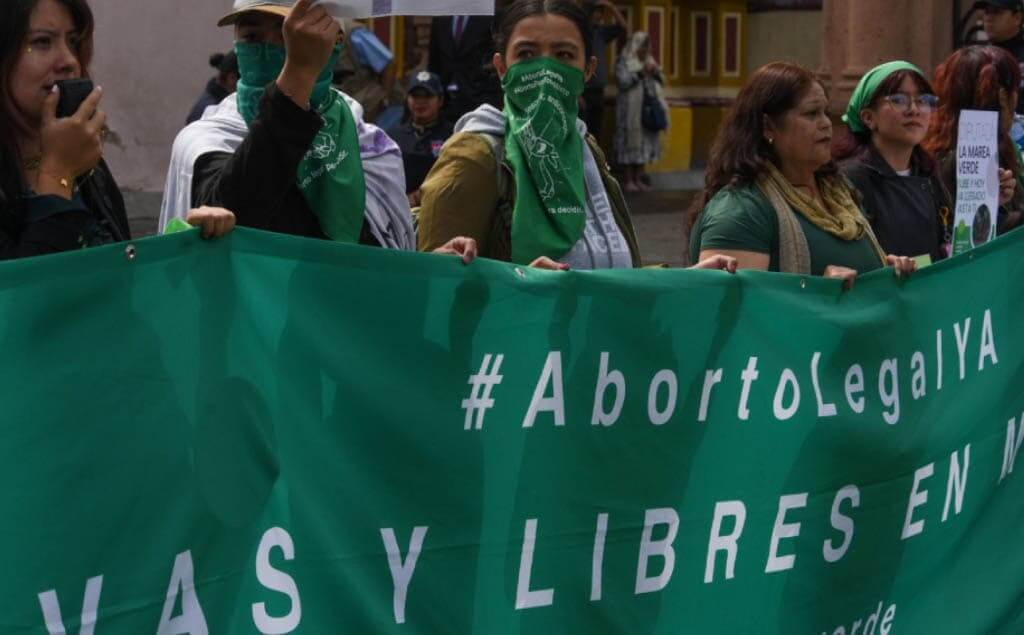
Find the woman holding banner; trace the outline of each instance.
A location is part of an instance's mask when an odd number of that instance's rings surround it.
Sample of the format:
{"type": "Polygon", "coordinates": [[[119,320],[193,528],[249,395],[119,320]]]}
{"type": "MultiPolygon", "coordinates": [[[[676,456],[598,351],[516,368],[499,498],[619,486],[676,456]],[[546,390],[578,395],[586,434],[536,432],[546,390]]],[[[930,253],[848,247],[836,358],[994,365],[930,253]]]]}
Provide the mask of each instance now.
{"type": "MultiPolygon", "coordinates": [[[[0,260],[60,252],[125,240],[131,237],[122,196],[102,157],[105,115],[99,108],[103,90],[96,88],[66,116],[58,117],[61,81],[85,78],[93,49],[93,16],[86,0],[6,0],[0,4],[0,200],[0,260]]],[[[223,209],[206,208],[189,213],[188,223],[202,226],[204,236],[221,236],[234,226],[234,215],[223,209]]]]}
{"type": "MultiPolygon", "coordinates": [[[[579,99],[596,66],[589,23],[581,7],[573,0],[517,0],[507,7],[497,32],[494,63],[505,88],[504,111],[485,104],[462,118],[422,187],[418,242],[420,250],[432,250],[459,234],[476,239],[482,256],[548,269],[577,269],[632,268],[640,265],[640,254],[630,215],[618,183],[612,177],[603,154],[578,117],[579,99]]],[[[715,258],[699,266],[710,268],[732,268],[735,264],[730,257],[715,258]]]]}
{"type": "Polygon", "coordinates": [[[939,105],[923,147],[935,156],[939,164],[942,177],[955,201],[956,193],[956,151],[961,110],[982,110],[999,112],[999,126],[998,135],[1000,192],[997,231],[1001,234],[1020,225],[1024,211],[1024,192],[1021,156],[1010,134],[1014,114],[1018,100],[1021,72],[1016,59],[1005,50],[994,46],[973,46],[955,51],[936,71],[935,82],[939,105]]]}
{"type": "Polygon", "coordinates": [[[727,255],[738,259],[739,267],[838,278],[849,288],[858,274],[891,265],[899,275],[910,274],[916,267],[910,258],[885,255],[848,184],[838,173],[831,159],[832,124],[827,113],[828,100],[824,88],[811,71],[797,65],[779,62],[760,67],[743,87],[714,144],[706,178],[706,189],[694,204],[698,214],[691,236],[691,258],[727,255]]]}
{"type": "Polygon", "coordinates": [[[947,256],[952,237],[952,202],[945,185],[939,177],[936,162],[920,145],[926,136],[937,100],[929,83],[920,69],[908,62],[894,61],[876,67],[862,77],[851,98],[843,119],[847,126],[834,149],[834,158],[840,162],[840,171],[860,193],[862,207],[884,251],[930,257],[934,262],[947,256]]]}

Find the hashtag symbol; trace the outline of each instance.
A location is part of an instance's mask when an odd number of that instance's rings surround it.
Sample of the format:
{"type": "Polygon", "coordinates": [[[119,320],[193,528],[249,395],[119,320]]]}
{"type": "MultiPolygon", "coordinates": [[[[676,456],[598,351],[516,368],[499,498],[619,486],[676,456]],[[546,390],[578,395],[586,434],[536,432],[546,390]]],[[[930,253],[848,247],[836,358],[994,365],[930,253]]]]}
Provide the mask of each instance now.
{"type": "Polygon", "coordinates": [[[470,397],[461,401],[461,406],[466,412],[464,430],[482,429],[486,412],[494,406],[495,402],[491,395],[493,388],[502,382],[503,376],[499,374],[504,355],[497,355],[485,354],[479,373],[470,376],[467,383],[472,387],[470,397]],[[474,426],[474,413],[476,417],[474,426]]]}

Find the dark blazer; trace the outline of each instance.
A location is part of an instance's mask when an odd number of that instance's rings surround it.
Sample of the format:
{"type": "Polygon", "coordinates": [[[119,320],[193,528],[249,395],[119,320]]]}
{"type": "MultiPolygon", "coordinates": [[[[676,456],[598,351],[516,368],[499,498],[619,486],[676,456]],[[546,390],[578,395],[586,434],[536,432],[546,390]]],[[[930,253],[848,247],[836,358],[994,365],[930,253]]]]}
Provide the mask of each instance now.
{"type": "Polygon", "coordinates": [[[460,42],[455,41],[453,30],[453,16],[434,18],[431,26],[430,53],[428,67],[430,71],[439,75],[445,88],[457,87],[447,95],[445,114],[450,121],[455,121],[464,114],[485,103],[501,108],[502,94],[499,80],[492,64],[495,48],[492,30],[495,19],[485,16],[470,16],[460,42]]]}

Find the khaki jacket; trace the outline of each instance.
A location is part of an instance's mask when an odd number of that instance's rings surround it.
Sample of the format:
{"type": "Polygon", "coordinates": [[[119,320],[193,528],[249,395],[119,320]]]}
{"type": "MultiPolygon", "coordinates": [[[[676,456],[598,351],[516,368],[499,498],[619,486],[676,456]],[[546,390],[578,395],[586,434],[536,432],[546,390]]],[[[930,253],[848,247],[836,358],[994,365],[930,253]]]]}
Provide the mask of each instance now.
{"type": "MultiPolygon", "coordinates": [[[[510,262],[512,214],[515,197],[514,177],[510,166],[504,160],[499,167],[491,141],[483,134],[463,132],[455,135],[447,142],[438,160],[421,187],[421,208],[419,212],[418,247],[420,251],[432,251],[457,236],[466,236],[477,240],[480,256],[510,262]]],[[[641,267],[639,247],[626,202],[618,183],[612,175],[604,155],[593,138],[588,135],[586,139],[598,164],[616,222],[630,249],[634,267],[641,267]]]]}

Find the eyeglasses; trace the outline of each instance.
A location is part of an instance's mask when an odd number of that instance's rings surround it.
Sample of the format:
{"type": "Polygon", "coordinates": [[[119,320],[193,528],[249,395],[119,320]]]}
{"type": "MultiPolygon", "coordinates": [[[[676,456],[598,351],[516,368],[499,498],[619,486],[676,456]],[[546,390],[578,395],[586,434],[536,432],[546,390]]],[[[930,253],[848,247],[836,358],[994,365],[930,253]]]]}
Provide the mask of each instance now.
{"type": "Polygon", "coordinates": [[[923,94],[913,97],[905,93],[895,93],[890,95],[885,96],[885,100],[897,111],[906,112],[910,107],[911,103],[915,104],[920,112],[930,113],[937,107],[939,99],[934,95],[930,94],[923,94]]]}

